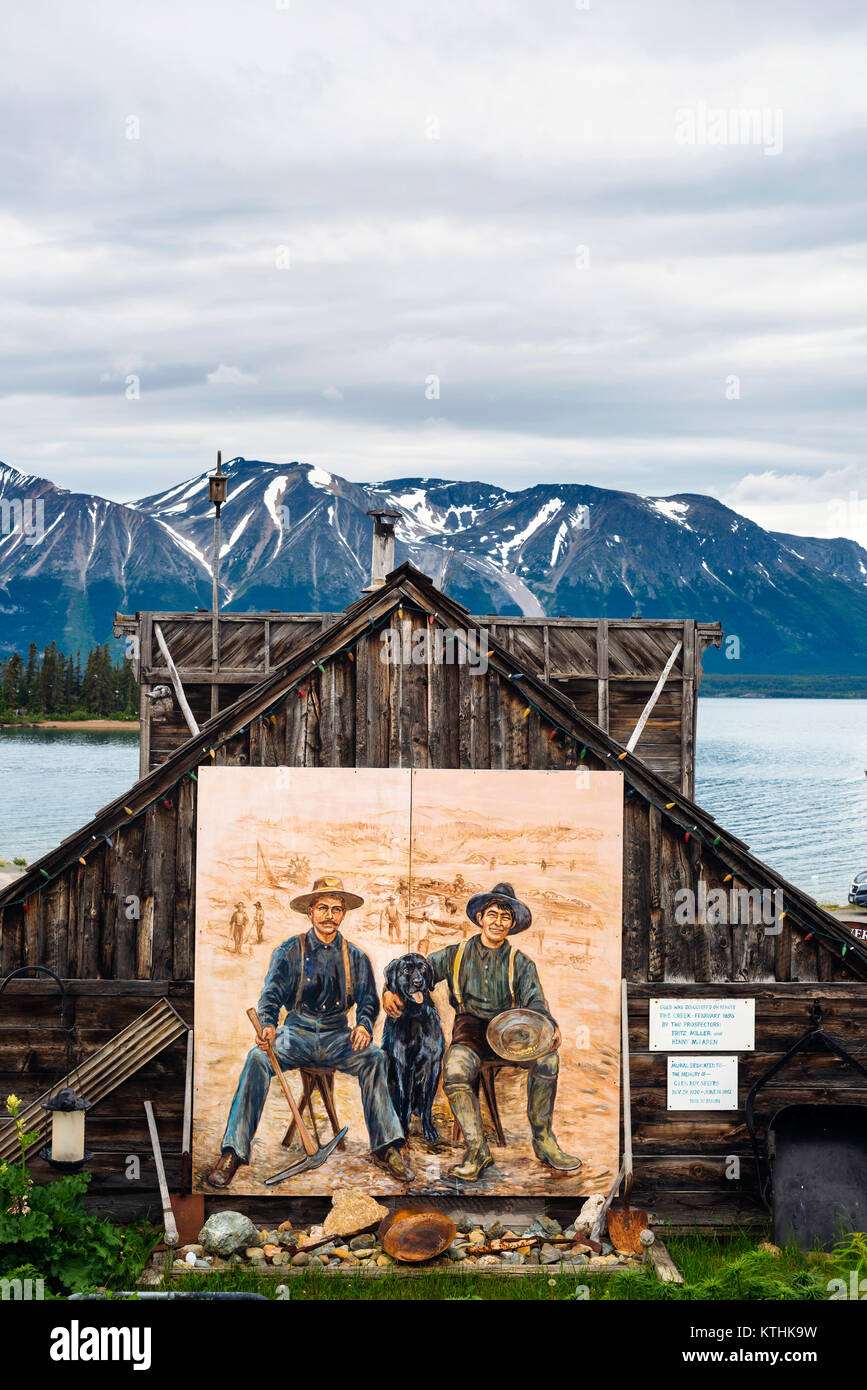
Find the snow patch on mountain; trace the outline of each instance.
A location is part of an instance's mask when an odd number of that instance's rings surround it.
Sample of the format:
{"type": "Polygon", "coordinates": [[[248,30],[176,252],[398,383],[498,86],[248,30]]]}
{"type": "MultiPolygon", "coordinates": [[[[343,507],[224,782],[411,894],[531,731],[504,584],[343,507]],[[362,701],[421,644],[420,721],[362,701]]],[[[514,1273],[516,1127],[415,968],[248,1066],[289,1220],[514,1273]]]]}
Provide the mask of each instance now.
{"type": "Polygon", "coordinates": [[[689,530],[694,529],[686,522],[686,517],[689,511],[689,504],[662,498],[649,498],[650,505],[656,512],[667,520],[673,521],[689,530]]]}
{"type": "Polygon", "coordinates": [[[199,562],[209,575],[213,576],[212,566],[203,553],[187,538],[183,536],[158,516],[157,522],[171,537],[174,542],[187,554],[199,562]]]}
{"type": "Polygon", "coordinates": [[[327,491],[331,490],[332,482],[332,475],[316,466],[310,466],[308,471],[307,480],[311,486],[327,491]]]}
{"type": "Polygon", "coordinates": [[[253,513],[253,509],[250,509],[236,526],[231,535],[228,541],[221,546],[220,554],[221,558],[225,555],[229,553],[237,541],[243,533],[253,513]]]}
{"type": "Polygon", "coordinates": [[[559,512],[565,503],[558,496],[545,502],[525,528],[506,541],[502,541],[498,547],[501,562],[504,566],[508,560],[509,553],[520,546],[559,512]]]}
{"type": "Polygon", "coordinates": [[[561,522],[555,537],[552,551],[550,563],[552,567],[556,564],[568,534],[568,526],[566,521],[561,522]]]}

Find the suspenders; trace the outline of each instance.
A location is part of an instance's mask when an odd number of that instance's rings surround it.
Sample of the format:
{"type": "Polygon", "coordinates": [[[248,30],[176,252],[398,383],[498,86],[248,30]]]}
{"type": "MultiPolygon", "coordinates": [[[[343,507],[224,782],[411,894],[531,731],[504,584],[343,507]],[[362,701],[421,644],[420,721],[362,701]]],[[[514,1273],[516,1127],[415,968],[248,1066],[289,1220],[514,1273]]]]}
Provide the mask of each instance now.
{"type": "MultiPolygon", "coordinates": [[[[354,1001],[352,990],[349,945],[345,937],[342,937],[342,958],[344,973],[344,986],[345,990],[344,1011],[348,1011],[354,1001]]],[[[300,1010],[304,983],[305,943],[305,934],[296,937],[299,943],[300,953],[298,981],[294,1004],[294,1011],[300,1010]]]]}
{"type": "MultiPolygon", "coordinates": [[[[463,999],[460,984],[460,969],[463,957],[468,943],[465,938],[458,946],[453,963],[452,976],[452,991],[458,1007],[458,1012],[463,1012],[463,999]]],[[[514,976],[515,972],[515,958],[516,954],[509,943],[506,943],[508,952],[508,984],[510,1000],[510,1009],[515,1007],[514,976]]]]}

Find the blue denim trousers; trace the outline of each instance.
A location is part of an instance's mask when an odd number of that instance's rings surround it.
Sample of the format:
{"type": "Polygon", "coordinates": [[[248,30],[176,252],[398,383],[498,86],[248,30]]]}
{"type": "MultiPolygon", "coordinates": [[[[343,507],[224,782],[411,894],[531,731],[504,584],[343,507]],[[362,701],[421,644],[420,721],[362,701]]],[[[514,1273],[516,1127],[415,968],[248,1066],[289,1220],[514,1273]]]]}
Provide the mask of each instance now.
{"type": "MultiPolygon", "coordinates": [[[[360,1085],[363,1110],[371,1148],[374,1152],[404,1139],[404,1133],[390,1096],[387,1075],[387,1058],[380,1048],[371,1043],[364,1049],[353,1051],[345,1015],[336,1020],[322,1020],[294,1012],[288,1015],[276,1035],[274,1051],[282,1070],[290,1070],[305,1066],[330,1067],[357,1077],[360,1085]]],[[[248,1053],[232,1103],[221,1147],[222,1153],[232,1150],[244,1164],[249,1163],[251,1142],[259,1123],[274,1072],[264,1051],[255,1045],[248,1053]]]]}

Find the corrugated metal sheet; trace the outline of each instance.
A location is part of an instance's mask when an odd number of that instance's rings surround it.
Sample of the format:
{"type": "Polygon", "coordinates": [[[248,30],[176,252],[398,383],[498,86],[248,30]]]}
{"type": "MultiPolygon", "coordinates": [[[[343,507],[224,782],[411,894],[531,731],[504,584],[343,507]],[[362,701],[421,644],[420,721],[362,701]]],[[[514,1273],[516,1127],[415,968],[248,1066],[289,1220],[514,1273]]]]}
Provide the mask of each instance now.
{"type": "MultiPolygon", "coordinates": [[[[50,1114],[42,1108],[42,1102],[55,1095],[65,1086],[70,1085],[93,1105],[122,1084],[167,1047],[188,1031],[188,1025],[166,999],[161,999],[91,1055],[75,1069],[37,1099],[22,1108],[19,1118],[23,1120],[27,1131],[46,1136],[50,1128],[50,1114]]],[[[10,1124],[0,1139],[0,1161],[17,1158],[19,1147],[14,1125],[10,1124]]]]}

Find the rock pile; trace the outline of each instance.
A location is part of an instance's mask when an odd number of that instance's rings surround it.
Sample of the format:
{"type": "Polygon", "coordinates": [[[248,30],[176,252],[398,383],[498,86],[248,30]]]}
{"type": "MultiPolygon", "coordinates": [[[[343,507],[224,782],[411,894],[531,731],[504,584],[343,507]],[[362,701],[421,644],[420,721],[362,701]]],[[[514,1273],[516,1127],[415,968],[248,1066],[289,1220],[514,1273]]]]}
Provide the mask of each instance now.
{"type": "MultiPolygon", "coordinates": [[[[172,1269],[177,1272],[226,1270],[234,1266],[352,1269],[388,1268],[396,1262],[384,1252],[374,1232],[388,1210],[368,1195],[342,1188],[334,1193],[332,1209],[323,1224],[294,1229],[289,1220],[272,1229],[257,1229],[250,1219],[237,1212],[220,1212],[210,1217],[199,1234],[199,1241],[177,1249],[172,1269]]],[[[555,1218],[541,1215],[518,1231],[497,1220],[486,1225],[471,1217],[457,1222],[457,1234],[448,1250],[425,1267],[461,1265],[463,1269],[522,1266],[575,1268],[592,1262],[594,1267],[612,1262],[641,1263],[641,1256],[627,1257],[615,1254],[611,1245],[603,1242],[601,1257],[580,1244],[593,1225],[603,1198],[590,1196],[573,1221],[564,1228],[555,1218]]]]}

